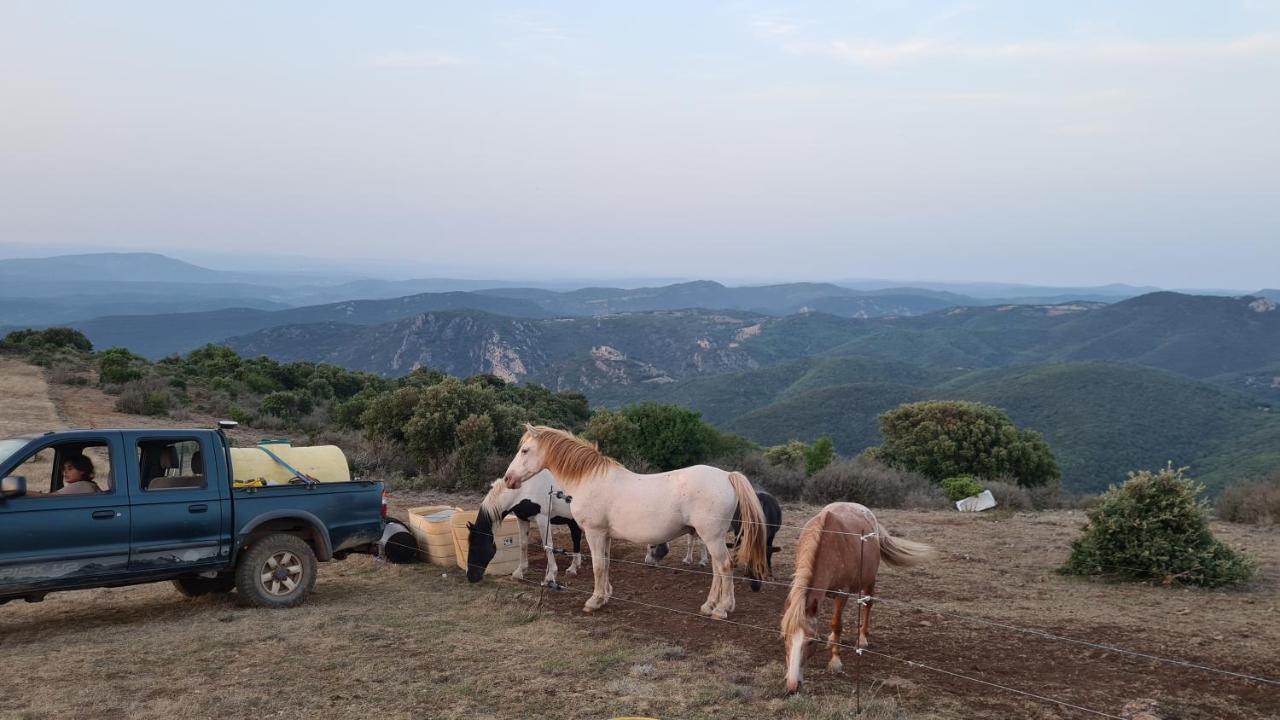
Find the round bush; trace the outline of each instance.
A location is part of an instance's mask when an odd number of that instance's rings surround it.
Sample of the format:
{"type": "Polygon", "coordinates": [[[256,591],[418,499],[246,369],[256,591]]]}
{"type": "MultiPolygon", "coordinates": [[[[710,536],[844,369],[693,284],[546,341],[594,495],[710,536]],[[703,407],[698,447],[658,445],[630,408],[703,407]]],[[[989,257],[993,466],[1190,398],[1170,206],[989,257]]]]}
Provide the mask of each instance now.
{"type": "Polygon", "coordinates": [[[941,484],[943,490],[949,501],[954,502],[979,494],[983,491],[983,486],[973,476],[963,475],[944,479],[941,484]]]}
{"type": "Polygon", "coordinates": [[[1155,473],[1144,471],[1132,473],[1122,486],[1109,488],[1096,508],[1090,511],[1082,537],[1073,542],[1071,556],[1061,571],[1065,574],[1086,575],[1117,575],[1138,579],[1157,580],[1168,586],[1177,583],[1213,587],[1248,582],[1256,573],[1256,561],[1248,555],[1232,549],[1215,539],[1210,532],[1207,505],[1201,496],[1203,487],[1184,477],[1181,469],[1175,470],[1171,466],[1155,473]]]}

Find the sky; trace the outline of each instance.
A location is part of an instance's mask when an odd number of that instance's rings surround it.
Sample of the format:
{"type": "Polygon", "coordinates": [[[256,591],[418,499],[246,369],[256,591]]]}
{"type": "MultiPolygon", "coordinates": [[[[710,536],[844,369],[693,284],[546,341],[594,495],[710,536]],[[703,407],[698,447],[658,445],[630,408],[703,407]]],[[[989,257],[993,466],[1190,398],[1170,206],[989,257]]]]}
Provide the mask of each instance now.
{"type": "Polygon", "coordinates": [[[0,0],[0,249],[10,255],[99,250],[152,250],[183,258],[255,259],[293,255],[396,274],[501,278],[695,277],[731,281],[888,279],[1083,285],[1114,283],[1251,290],[1280,284],[1280,0],[1179,2],[792,2],[499,3],[337,2],[204,3],[0,0]]]}

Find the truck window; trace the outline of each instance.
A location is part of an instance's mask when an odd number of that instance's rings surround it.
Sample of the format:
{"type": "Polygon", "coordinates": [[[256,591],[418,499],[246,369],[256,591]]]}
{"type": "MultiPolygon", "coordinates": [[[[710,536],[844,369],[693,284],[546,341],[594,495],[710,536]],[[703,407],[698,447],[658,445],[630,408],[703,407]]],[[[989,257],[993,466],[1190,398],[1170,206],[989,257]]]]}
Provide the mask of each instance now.
{"type": "Polygon", "coordinates": [[[25,497],[32,498],[54,497],[67,495],[104,493],[113,491],[112,474],[109,449],[105,442],[79,441],[46,446],[33,453],[14,469],[11,474],[24,476],[27,481],[27,493],[25,497]],[[76,477],[80,482],[64,482],[64,478],[76,477]],[[84,486],[78,483],[87,482],[84,486]]]}
{"type": "Polygon", "coordinates": [[[187,439],[139,440],[137,450],[142,491],[163,491],[189,489],[204,489],[207,485],[204,457],[198,439],[187,439]]]}

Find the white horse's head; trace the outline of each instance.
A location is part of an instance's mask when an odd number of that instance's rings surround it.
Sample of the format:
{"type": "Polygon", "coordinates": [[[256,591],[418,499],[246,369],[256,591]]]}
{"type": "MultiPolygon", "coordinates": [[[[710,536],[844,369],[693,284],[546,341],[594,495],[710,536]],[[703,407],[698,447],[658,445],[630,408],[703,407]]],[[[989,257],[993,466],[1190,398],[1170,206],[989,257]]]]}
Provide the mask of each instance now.
{"type": "Polygon", "coordinates": [[[537,433],[533,425],[526,423],[526,430],[520,441],[519,447],[508,467],[503,478],[505,484],[508,488],[515,489],[531,477],[546,468],[546,463],[543,450],[539,445],[537,438],[537,433]]]}

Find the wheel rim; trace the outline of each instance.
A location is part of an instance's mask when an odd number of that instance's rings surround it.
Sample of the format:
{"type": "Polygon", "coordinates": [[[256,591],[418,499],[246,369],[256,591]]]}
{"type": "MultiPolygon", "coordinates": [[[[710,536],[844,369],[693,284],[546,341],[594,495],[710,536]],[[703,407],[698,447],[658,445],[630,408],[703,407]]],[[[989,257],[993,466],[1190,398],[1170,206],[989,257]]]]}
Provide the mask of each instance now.
{"type": "Polygon", "coordinates": [[[301,559],[290,551],[281,551],[269,557],[264,564],[260,573],[260,584],[267,593],[274,596],[280,596],[287,595],[295,590],[301,583],[304,571],[301,559]]]}

